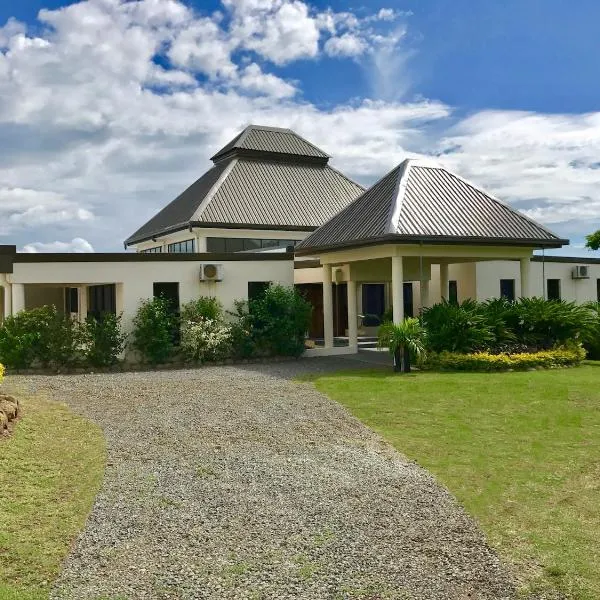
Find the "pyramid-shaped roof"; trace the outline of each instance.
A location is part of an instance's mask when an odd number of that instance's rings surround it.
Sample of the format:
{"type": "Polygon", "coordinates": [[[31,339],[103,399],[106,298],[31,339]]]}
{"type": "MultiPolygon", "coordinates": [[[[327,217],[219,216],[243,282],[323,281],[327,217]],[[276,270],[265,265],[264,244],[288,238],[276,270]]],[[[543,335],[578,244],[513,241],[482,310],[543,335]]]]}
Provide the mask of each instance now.
{"type": "Polygon", "coordinates": [[[538,247],[560,247],[568,242],[468,181],[440,166],[409,158],[392,170],[337,215],[311,234],[296,247],[302,253],[339,247],[357,246],[381,242],[399,242],[490,243],[522,245],[538,247]]]}
{"type": "Polygon", "coordinates": [[[257,229],[313,231],[343,209],[364,191],[362,187],[328,165],[328,155],[289,129],[250,125],[213,156],[214,166],[127,239],[125,245],[131,245],[172,232],[194,227],[231,227],[257,229]]]}

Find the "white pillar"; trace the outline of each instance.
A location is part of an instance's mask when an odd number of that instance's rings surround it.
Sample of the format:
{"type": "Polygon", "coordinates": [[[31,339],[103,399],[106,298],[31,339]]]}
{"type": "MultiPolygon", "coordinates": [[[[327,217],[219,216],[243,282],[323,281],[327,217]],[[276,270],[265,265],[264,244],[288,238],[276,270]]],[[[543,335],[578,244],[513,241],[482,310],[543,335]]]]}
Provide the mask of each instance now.
{"type": "Polygon", "coordinates": [[[348,328],[349,346],[358,350],[358,321],[357,298],[357,286],[355,281],[349,279],[347,282],[347,295],[348,317],[348,328]]]}
{"type": "Polygon", "coordinates": [[[420,291],[421,309],[422,313],[423,309],[429,306],[429,298],[430,280],[420,280],[420,291]]]}
{"type": "Polygon", "coordinates": [[[12,314],[15,314],[25,309],[25,293],[24,284],[12,283],[12,314]]]}
{"type": "Polygon", "coordinates": [[[521,292],[521,297],[526,298],[530,297],[531,293],[530,283],[531,263],[529,258],[520,258],[520,270],[521,292]]]}
{"type": "Polygon", "coordinates": [[[403,268],[403,258],[400,256],[392,256],[392,296],[393,318],[393,322],[397,324],[402,322],[404,319],[404,315],[403,268]]]}
{"type": "Polygon", "coordinates": [[[449,265],[446,263],[440,263],[440,287],[441,299],[447,301],[449,298],[449,265]]]}
{"type": "Polygon", "coordinates": [[[7,283],[3,285],[4,304],[4,308],[3,313],[4,318],[11,316],[12,312],[12,292],[10,284],[7,283]]]}
{"type": "Polygon", "coordinates": [[[78,298],[79,318],[80,322],[84,322],[86,320],[88,312],[88,293],[87,286],[78,286],[78,298]]]}
{"type": "Polygon", "coordinates": [[[332,270],[331,265],[326,264],[322,266],[323,272],[323,300],[324,334],[324,344],[325,348],[333,348],[333,306],[332,283],[332,270]]]}

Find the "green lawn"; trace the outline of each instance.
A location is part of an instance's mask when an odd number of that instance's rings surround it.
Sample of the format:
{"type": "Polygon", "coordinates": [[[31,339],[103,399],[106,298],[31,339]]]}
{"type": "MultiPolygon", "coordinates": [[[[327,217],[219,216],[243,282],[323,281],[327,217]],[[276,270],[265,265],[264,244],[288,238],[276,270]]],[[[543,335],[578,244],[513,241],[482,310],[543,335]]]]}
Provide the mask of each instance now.
{"type": "Polygon", "coordinates": [[[105,445],[101,430],[90,422],[73,414],[65,405],[37,398],[22,398],[23,415],[10,438],[0,438],[0,599],[5,600],[40,600],[45,599],[74,538],[83,526],[102,480],[105,461],[105,445]]]}
{"type": "Polygon", "coordinates": [[[506,560],[515,564],[525,591],[556,587],[574,599],[600,599],[600,369],[592,365],[574,369],[517,373],[482,374],[426,373],[396,375],[388,371],[355,372],[321,376],[314,380],[317,388],[350,409],[352,413],[387,439],[400,451],[429,470],[450,489],[471,514],[476,517],[491,543],[506,560]]]}

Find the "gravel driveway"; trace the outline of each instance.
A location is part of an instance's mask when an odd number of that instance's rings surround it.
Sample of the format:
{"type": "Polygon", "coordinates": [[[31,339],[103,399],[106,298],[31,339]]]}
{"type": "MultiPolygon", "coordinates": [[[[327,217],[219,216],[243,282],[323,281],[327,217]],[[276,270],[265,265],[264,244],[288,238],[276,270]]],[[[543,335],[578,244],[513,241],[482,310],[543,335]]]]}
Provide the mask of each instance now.
{"type": "Polygon", "coordinates": [[[347,367],[349,363],[309,359],[292,363],[238,367],[217,367],[194,370],[44,377],[10,377],[8,382],[68,403],[73,409],[98,423],[106,434],[109,454],[104,483],[85,528],[68,559],[52,596],[56,599],[312,599],[494,599],[514,597],[512,582],[474,524],[446,491],[424,471],[391,448],[337,404],[316,391],[310,384],[291,382],[290,377],[307,370],[347,367]]]}

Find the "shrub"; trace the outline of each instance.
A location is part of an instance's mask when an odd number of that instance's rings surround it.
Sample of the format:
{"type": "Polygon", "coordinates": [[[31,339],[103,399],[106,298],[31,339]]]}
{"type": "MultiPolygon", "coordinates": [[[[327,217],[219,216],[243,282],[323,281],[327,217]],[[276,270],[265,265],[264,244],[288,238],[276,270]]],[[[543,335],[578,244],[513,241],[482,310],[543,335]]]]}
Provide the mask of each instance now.
{"type": "Polygon", "coordinates": [[[248,314],[251,327],[253,342],[258,353],[271,356],[300,356],[304,351],[306,333],[309,327],[312,309],[312,305],[293,287],[287,287],[280,285],[270,285],[260,297],[249,301],[248,306],[248,314]]]}
{"type": "Polygon", "coordinates": [[[105,313],[98,317],[89,316],[86,320],[83,328],[84,352],[86,361],[92,366],[101,367],[111,366],[118,362],[119,356],[125,347],[126,337],[121,331],[121,315],[115,315],[111,313],[105,313]]]}
{"type": "Polygon", "coordinates": [[[410,372],[410,366],[411,358],[420,358],[424,356],[425,352],[425,332],[418,319],[414,318],[408,318],[398,325],[391,322],[384,323],[379,329],[378,334],[378,341],[379,347],[387,347],[394,358],[394,370],[402,372],[410,372]]]}
{"type": "Polygon", "coordinates": [[[197,322],[201,320],[209,320],[219,322],[223,320],[223,309],[222,305],[218,299],[212,297],[200,296],[200,297],[183,305],[181,311],[181,322],[197,322]]]}
{"type": "Polygon", "coordinates": [[[469,299],[459,304],[445,301],[423,310],[422,321],[427,332],[428,349],[434,352],[450,351],[464,353],[487,349],[494,345],[496,338],[494,327],[489,322],[478,303],[469,299]]]}
{"type": "Polygon", "coordinates": [[[0,365],[0,383],[4,377],[5,369],[4,365],[1,362],[0,365]]]}
{"type": "Polygon", "coordinates": [[[461,353],[443,352],[429,355],[426,362],[426,368],[443,371],[491,371],[524,370],[538,368],[554,368],[578,365],[585,359],[585,350],[579,345],[570,345],[570,346],[532,353],[524,353],[510,354],[506,353],[494,354],[487,352],[481,352],[466,354],[461,353]]]}
{"type": "Polygon", "coordinates": [[[235,310],[229,313],[233,319],[231,326],[231,347],[232,355],[237,358],[248,358],[257,354],[257,350],[253,333],[253,327],[252,318],[248,309],[248,303],[242,299],[234,301],[235,310]]]}
{"type": "Polygon", "coordinates": [[[226,325],[221,321],[201,318],[197,321],[182,321],[181,349],[185,356],[191,360],[201,362],[222,360],[230,356],[232,339],[231,334],[231,327],[226,325]]]}
{"type": "Polygon", "coordinates": [[[140,354],[144,360],[152,364],[163,363],[173,355],[175,350],[174,335],[177,325],[177,316],[173,313],[170,301],[163,297],[156,297],[150,300],[143,299],[133,320],[132,345],[140,354]]]}
{"type": "Polygon", "coordinates": [[[590,329],[589,334],[584,342],[584,346],[588,353],[588,357],[593,360],[600,360],[600,302],[590,302],[586,306],[591,313],[595,324],[590,329]]]}

